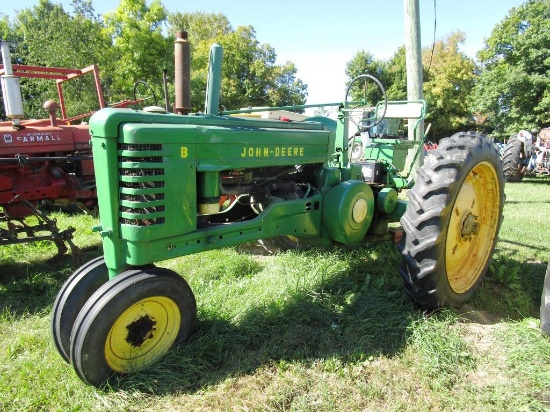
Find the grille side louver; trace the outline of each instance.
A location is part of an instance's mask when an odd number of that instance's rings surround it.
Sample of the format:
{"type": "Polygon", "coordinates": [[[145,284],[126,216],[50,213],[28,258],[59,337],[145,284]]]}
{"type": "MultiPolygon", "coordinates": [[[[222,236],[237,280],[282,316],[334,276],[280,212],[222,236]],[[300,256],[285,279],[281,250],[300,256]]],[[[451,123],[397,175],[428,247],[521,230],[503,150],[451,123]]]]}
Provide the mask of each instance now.
{"type": "Polygon", "coordinates": [[[165,223],[165,175],[163,165],[163,158],[160,154],[163,145],[157,144],[148,145],[142,144],[119,144],[119,180],[120,220],[121,224],[135,226],[144,226],[157,225],[165,223]]]}

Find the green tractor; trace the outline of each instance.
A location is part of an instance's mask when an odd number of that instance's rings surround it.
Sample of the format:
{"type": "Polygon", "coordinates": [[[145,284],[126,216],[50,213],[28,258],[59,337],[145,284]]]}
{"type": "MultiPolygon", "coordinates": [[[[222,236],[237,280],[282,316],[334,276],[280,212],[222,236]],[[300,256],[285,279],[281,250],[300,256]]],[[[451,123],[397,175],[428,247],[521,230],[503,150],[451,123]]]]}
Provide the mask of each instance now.
{"type": "Polygon", "coordinates": [[[426,106],[423,101],[388,102],[381,83],[370,75],[361,75],[351,83],[375,82],[384,97],[375,107],[366,107],[365,102],[351,102],[347,97],[338,105],[338,119],[318,118],[295,122],[238,117],[240,112],[219,112],[221,48],[212,48],[205,113],[182,115],[125,109],[102,109],[91,118],[90,125],[101,224],[94,229],[102,236],[104,255],[81,266],[63,285],[54,304],[51,324],[54,342],[61,356],[72,365],[83,382],[99,387],[113,376],[144,369],[164,355],[174,345],[187,339],[192,333],[196,315],[196,300],[187,282],[176,272],[153,265],[163,260],[252,241],[261,241],[268,250],[394,240],[404,259],[399,269],[407,293],[417,305],[427,308],[462,305],[479,286],[490,262],[502,220],[504,179],[498,150],[491,139],[474,132],[459,133],[440,142],[438,149],[429,153],[414,182],[404,168],[408,153],[422,154],[422,140],[407,140],[400,125],[403,120],[416,124],[425,117],[426,106]],[[406,189],[409,202],[397,196],[406,189]]]}

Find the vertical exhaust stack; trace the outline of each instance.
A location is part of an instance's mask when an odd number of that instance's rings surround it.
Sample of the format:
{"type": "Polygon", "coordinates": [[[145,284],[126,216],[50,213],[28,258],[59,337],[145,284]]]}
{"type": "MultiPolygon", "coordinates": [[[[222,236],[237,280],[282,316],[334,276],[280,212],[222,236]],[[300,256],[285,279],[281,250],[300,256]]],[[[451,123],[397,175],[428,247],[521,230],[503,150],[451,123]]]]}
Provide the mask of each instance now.
{"type": "Polygon", "coordinates": [[[2,88],[4,103],[7,117],[12,120],[13,124],[17,127],[20,126],[20,121],[24,116],[22,98],[20,87],[20,81],[19,77],[13,75],[13,71],[11,62],[11,58],[8,41],[1,41],[1,51],[4,68],[4,75],[0,76],[0,80],[2,88]]]}
{"type": "Polygon", "coordinates": [[[191,67],[190,60],[190,45],[188,41],[188,35],[186,31],[178,31],[176,35],[175,46],[175,100],[174,113],[179,114],[186,115],[190,113],[191,109],[191,82],[190,71],[191,67]]]}
{"type": "Polygon", "coordinates": [[[219,113],[219,104],[221,92],[221,74],[223,54],[223,49],[221,45],[214,43],[211,47],[209,61],[209,70],[208,74],[205,107],[205,113],[216,115],[219,113]]]}

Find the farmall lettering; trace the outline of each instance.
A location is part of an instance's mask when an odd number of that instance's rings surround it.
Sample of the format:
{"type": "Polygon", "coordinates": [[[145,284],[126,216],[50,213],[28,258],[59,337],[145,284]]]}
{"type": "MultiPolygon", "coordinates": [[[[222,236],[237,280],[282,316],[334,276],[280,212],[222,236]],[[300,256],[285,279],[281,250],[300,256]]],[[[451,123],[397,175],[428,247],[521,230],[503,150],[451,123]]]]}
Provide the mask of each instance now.
{"type": "Polygon", "coordinates": [[[17,136],[16,140],[19,143],[26,143],[30,144],[37,143],[52,142],[63,141],[59,135],[48,132],[34,132],[21,136],[17,136]]]}

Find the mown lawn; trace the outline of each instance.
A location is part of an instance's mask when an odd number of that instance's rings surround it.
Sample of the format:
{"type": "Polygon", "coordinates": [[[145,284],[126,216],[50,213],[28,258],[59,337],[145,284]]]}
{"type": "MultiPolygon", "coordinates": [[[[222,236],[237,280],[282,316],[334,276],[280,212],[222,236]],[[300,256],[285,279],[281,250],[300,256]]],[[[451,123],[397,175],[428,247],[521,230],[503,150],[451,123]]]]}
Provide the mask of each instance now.
{"type": "MultiPolygon", "coordinates": [[[[491,271],[475,297],[461,310],[444,310],[428,314],[413,306],[403,291],[397,268],[401,258],[392,245],[382,244],[322,251],[290,252],[267,257],[258,246],[250,245],[207,252],[160,263],[184,276],[194,290],[198,305],[198,319],[192,339],[170,351],[163,360],[148,370],[118,380],[113,387],[99,389],[84,385],[57,353],[49,333],[50,314],[56,294],[73,269],[70,256],[51,262],[56,250],[50,242],[0,247],[0,410],[11,411],[227,411],[428,411],[541,411],[550,409],[550,338],[539,333],[539,310],[542,284],[550,251],[550,179],[534,178],[506,186],[505,216],[491,271]]],[[[83,248],[85,262],[101,254],[100,238],[90,231],[96,219],[85,215],[72,216],[55,213],[60,227],[73,226],[77,228],[76,244],[83,248]]]]}

